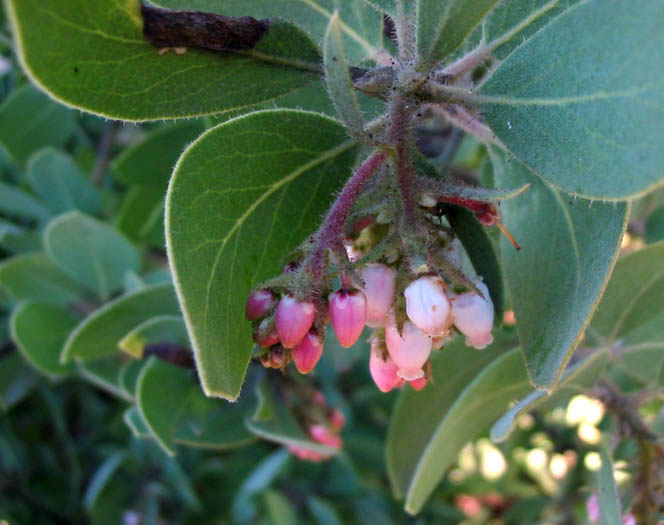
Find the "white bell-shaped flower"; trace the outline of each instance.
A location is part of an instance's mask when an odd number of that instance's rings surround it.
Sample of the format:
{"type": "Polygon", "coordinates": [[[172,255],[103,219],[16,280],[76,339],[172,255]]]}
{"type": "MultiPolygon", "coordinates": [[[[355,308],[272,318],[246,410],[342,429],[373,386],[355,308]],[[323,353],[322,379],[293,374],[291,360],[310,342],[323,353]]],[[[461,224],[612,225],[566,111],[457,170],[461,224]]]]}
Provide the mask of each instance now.
{"type": "Polygon", "coordinates": [[[486,284],[479,282],[474,285],[485,296],[483,297],[473,292],[465,292],[457,296],[452,299],[454,324],[462,334],[466,335],[466,344],[477,349],[482,349],[493,342],[492,332],[494,317],[494,308],[486,284]]]}

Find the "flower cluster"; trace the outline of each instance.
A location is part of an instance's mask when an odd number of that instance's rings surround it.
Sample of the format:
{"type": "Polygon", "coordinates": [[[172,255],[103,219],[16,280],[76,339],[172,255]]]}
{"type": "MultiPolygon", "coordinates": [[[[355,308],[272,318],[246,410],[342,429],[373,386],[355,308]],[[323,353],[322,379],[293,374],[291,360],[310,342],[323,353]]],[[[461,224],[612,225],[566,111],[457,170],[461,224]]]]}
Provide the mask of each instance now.
{"type": "Polygon", "coordinates": [[[316,327],[315,319],[319,319],[319,325],[331,324],[340,345],[346,348],[353,346],[363,332],[365,325],[373,328],[369,366],[372,378],[382,392],[387,392],[408,382],[416,391],[424,388],[428,380],[428,362],[432,350],[439,349],[451,338],[454,329],[465,336],[467,345],[482,349],[491,343],[494,310],[487,286],[479,280],[473,283],[474,288],[456,294],[438,274],[428,273],[415,276],[397,298],[398,271],[385,264],[368,262],[359,269],[360,288],[344,288],[331,292],[318,310],[312,300],[300,300],[288,292],[279,297],[269,289],[259,289],[250,294],[246,307],[246,317],[254,322],[254,341],[268,350],[261,355],[262,364],[267,367],[283,369],[292,361],[300,374],[307,374],[316,366],[323,352],[324,342],[320,326],[316,327]],[[405,304],[405,315],[399,320],[398,312],[401,304],[405,304]]]}
{"type": "MultiPolygon", "coordinates": [[[[337,408],[331,408],[326,405],[325,399],[322,393],[317,391],[313,396],[313,402],[323,411],[324,417],[324,422],[312,422],[307,425],[307,432],[310,438],[316,442],[336,450],[340,450],[342,446],[342,439],[340,435],[340,431],[345,425],[345,418],[342,412],[337,408]]],[[[316,462],[329,459],[332,454],[316,451],[306,447],[293,444],[286,446],[290,452],[301,460],[311,461],[316,462]]]]}

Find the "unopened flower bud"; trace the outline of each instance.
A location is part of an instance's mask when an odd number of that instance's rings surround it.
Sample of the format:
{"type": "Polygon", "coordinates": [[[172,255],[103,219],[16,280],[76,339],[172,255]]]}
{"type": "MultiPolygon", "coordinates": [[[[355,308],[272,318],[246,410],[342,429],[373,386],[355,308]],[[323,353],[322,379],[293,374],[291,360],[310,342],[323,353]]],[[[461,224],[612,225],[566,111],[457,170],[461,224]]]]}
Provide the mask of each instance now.
{"type": "Polygon", "coordinates": [[[314,368],[322,356],[323,350],[323,342],[317,334],[310,331],[302,339],[291,351],[291,357],[298,371],[302,374],[307,374],[314,368]]]}
{"type": "Polygon", "coordinates": [[[386,316],[394,301],[396,282],[396,272],[389,267],[382,264],[371,263],[364,266],[361,271],[361,276],[365,284],[363,289],[367,302],[366,323],[368,326],[375,327],[383,325],[386,320],[386,316]]]}
{"type": "Polygon", "coordinates": [[[277,303],[277,298],[270,290],[257,290],[252,292],[251,292],[247,300],[245,311],[246,318],[251,321],[259,319],[265,316],[277,303]]]}
{"type": "Polygon", "coordinates": [[[335,408],[332,412],[329,419],[331,427],[335,432],[339,432],[343,428],[345,424],[345,417],[343,413],[340,409],[335,408]]]}
{"type": "Polygon", "coordinates": [[[398,368],[388,353],[386,353],[382,343],[376,341],[372,341],[369,365],[370,372],[373,380],[380,391],[385,393],[401,385],[403,381],[397,374],[398,368]]]}
{"type": "Polygon", "coordinates": [[[453,298],[452,302],[453,306],[454,324],[466,337],[466,344],[477,349],[482,349],[493,342],[492,330],[494,317],[494,308],[486,285],[481,282],[477,282],[476,287],[484,296],[484,298],[473,292],[465,292],[453,298]]]}
{"type": "Polygon", "coordinates": [[[362,332],[366,321],[367,301],[364,293],[359,290],[339,290],[329,295],[329,309],[330,321],[339,341],[340,345],[345,348],[349,348],[354,345],[362,332]]]}
{"type": "Polygon", "coordinates": [[[341,437],[333,432],[329,427],[323,424],[318,424],[310,426],[309,433],[312,439],[317,442],[332,448],[341,448],[342,442],[341,437]]]}
{"type": "Polygon", "coordinates": [[[437,200],[432,194],[428,193],[422,193],[419,198],[418,203],[421,206],[427,208],[435,207],[438,201],[437,200]]]}
{"type": "Polygon", "coordinates": [[[271,368],[280,369],[285,368],[288,364],[290,360],[288,352],[280,345],[275,345],[270,349],[269,354],[269,361],[271,368]]]}
{"type": "Polygon", "coordinates": [[[317,462],[329,458],[329,456],[306,448],[295,445],[288,445],[287,447],[290,452],[301,460],[317,462]]]}
{"type": "Polygon", "coordinates": [[[416,391],[420,391],[425,388],[428,382],[428,380],[425,375],[423,377],[413,380],[409,381],[410,386],[416,391]]]}
{"type": "Polygon", "coordinates": [[[385,336],[387,348],[390,355],[398,368],[397,375],[402,378],[408,381],[420,378],[424,375],[422,368],[428,359],[432,349],[432,339],[414,324],[410,321],[405,321],[400,336],[394,315],[391,315],[385,328],[385,336]]]}
{"type": "Polygon", "coordinates": [[[437,336],[447,333],[452,323],[451,310],[451,303],[445,292],[445,286],[443,280],[438,276],[423,276],[414,281],[405,289],[404,294],[406,301],[406,310],[409,318],[415,325],[428,335],[437,336]]]}
{"type": "Polygon", "coordinates": [[[269,318],[267,318],[262,320],[259,324],[254,327],[252,335],[254,340],[260,347],[268,348],[273,345],[279,343],[279,337],[273,324],[269,318]]]}
{"type": "Polygon", "coordinates": [[[278,304],[275,316],[275,323],[277,332],[282,345],[286,348],[293,348],[296,344],[300,342],[310,329],[313,323],[315,314],[315,309],[313,303],[309,302],[300,302],[291,295],[285,295],[278,304]]]}

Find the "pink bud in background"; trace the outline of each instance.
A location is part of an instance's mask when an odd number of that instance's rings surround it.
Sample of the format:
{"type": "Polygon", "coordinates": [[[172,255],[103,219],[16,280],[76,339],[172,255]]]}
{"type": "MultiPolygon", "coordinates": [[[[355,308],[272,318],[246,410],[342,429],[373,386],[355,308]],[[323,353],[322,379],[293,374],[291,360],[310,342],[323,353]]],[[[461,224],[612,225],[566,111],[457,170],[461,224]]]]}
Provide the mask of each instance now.
{"type": "Polygon", "coordinates": [[[466,344],[477,349],[482,349],[493,342],[492,332],[494,316],[494,308],[486,285],[481,282],[477,282],[476,287],[484,296],[484,298],[473,292],[465,292],[453,298],[452,302],[453,308],[454,324],[466,337],[466,344]]]}
{"type": "Polygon", "coordinates": [[[398,368],[390,356],[384,350],[383,344],[376,340],[372,340],[369,367],[372,378],[380,391],[385,393],[390,391],[396,387],[401,385],[403,381],[397,374],[398,368]]]}
{"type": "Polygon", "coordinates": [[[246,318],[251,321],[259,319],[265,316],[277,303],[277,298],[270,290],[257,290],[252,292],[251,292],[247,300],[245,311],[246,318]]]}
{"type": "Polygon", "coordinates": [[[277,332],[282,345],[286,348],[293,348],[307,333],[310,329],[314,321],[315,311],[314,305],[310,302],[300,302],[291,295],[285,295],[278,304],[275,316],[275,323],[277,332]]]}
{"type": "Polygon", "coordinates": [[[622,525],[637,525],[637,522],[635,516],[631,513],[629,513],[623,516],[621,521],[622,525]]]}
{"type": "Polygon", "coordinates": [[[335,432],[339,432],[345,425],[345,417],[343,413],[340,409],[335,408],[332,412],[329,419],[331,427],[335,432]]]}
{"type": "Polygon", "coordinates": [[[332,448],[341,448],[342,442],[341,437],[334,433],[333,433],[331,429],[325,425],[321,424],[311,425],[309,429],[309,433],[312,439],[317,442],[332,448]]]}
{"type": "Polygon", "coordinates": [[[388,351],[398,369],[397,375],[402,378],[408,381],[420,378],[424,375],[422,368],[428,359],[432,349],[432,339],[410,321],[405,321],[401,336],[399,333],[394,315],[390,315],[388,322],[385,328],[385,338],[388,351]]]}
{"type": "Polygon", "coordinates": [[[291,351],[291,355],[298,372],[305,374],[309,373],[316,365],[322,356],[323,350],[323,342],[317,334],[309,332],[302,339],[291,351]]]}
{"type": "Polygon", "coordinates": [[[279,338],[275,328],[271,324],[269,317],[260,322],[253,330],[253,340],[261,347],[267,348],[275,344],[279,343],[279,338]]]}
{"type": "Polygon", "coordinates": [[[452,323],[451,312],[451,303],[445,292],[445,286],[443,280],[438,276],[423,276],[414,281],[405,289],[404,294],[406,301],[406,310],[409,318],[415,325],[428,335],[436,336],[444,334],[448,331],[452,323]]]}
{"type": "Polygon", "coordinates": [[[372,263],[364,266],[361,270],[361,276],[365,284],[363,289],[367,302],[366,325],[373,327],[382,326],[385,322],[387,313],[388,313],[394,301],[396,282],[396,272],[388,266],[372,263]]]}
{"type": "Polygon", "coordinates": [[[353,346],[361,334],[366,321],[367,301],[364,293],[359,290],[339,290],[329,295],[329,310],[330,320],[341,346],[347,348],[353,346]]]}
{"type": "Polygon", "coordinates": [[[409,381],[410,386],[416,391],[420,391],[425,388],[428,382],[428,380],[424,375],[423,377],[413,380],[409,381]]]}
{"type": "Polygon", "coordinates": [[[586,509],[588,516],[589,521],[594,522],[598,522],[600,514],[599,509],[599,504],[597,495],[594,493],[586,500],[586,509]]]}

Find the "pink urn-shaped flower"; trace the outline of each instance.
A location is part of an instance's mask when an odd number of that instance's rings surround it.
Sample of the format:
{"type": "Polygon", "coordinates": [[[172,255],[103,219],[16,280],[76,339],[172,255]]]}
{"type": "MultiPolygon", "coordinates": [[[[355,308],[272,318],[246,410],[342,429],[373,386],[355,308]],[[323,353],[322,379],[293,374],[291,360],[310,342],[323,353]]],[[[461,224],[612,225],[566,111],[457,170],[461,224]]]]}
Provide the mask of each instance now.
{"type": "Polygon", "coordinates": [[[386,351],[381,341],[376,340],[372,340],[369,364],[370,373],[374,382],[380,391],[386,393],[401,385],[404,381],[397,375],[398,367],[386,351]]]}
{"type": "Polygon", "coordinates": [[[251,321],[259,319],[265,316],[277,303],[277,298],[270,290],[257,290],[252,292],[251,292],[247,300],[245,311],[246,318],[251,321]]]}
{"type": "Polygon", "coordinates": [[[452,324],[451,303],[445,292],[445,284],[440,276],[423,276],[414,281],[405,289],[406,307],[407,314],[411,321],[427,335],[438,336],[446,334],[452,324]]]}
{"type": "Polygon", "coordinates": [[[275,323],[277,332],[282,345],[286,348],[292,348],[300,342],[308,332],[313,324],[315,313],[315,309],[313,303],[309,302],[301,302],[291,295],[284,295],[278,304],[275,316],[275,323]]]}
{"type": "Polygon", "coordinates": [[[428,382],[428,380],[426,376],[424,376],[417,379],[409,381],[410,386],[416,391],[420,391],[425,388],[428,382]]]}
{"type": "Polygon", "coordinates": [[[302,374],[308,374],[316,365],[322,356],[324,344],[320,337],[316,334],[310,331],[300,341],[291,351],[291,357],[298,371],[302,374]]]}
{"type": "Polygon", "coordinates": [[[412,322],[407,320],[403,326],[401,335],[399,333],[396,321],[394,315],[390,315],[388,322],[385,327],[385,337],[387,349],[398,369],[397,375],[405,380],[409,381],[421,378],[424,374],[422,368],[427,361],[432,349],[432,338],[426,334],[412,322]]]}
{"type": "Polygon", "coordinates": [[[361,271],[361,276],[365,284],[363,290],[367,301],[366,324],[372,327],[382,326],[385,323],[387,314],[391,308],[394,301],[396,282],[396,272],[391,268],[382,264],[372,263],[364,266],[361,271]]]}
{"type": "Polygon", "coordinates": [[[454,325],[458,328],[460,332],[466,336],[466,344],[477,349],[482,349],[493,342],[492,330],[494,318],[494,308],[486,285],[481,282],[477,282],[475,287],[482,293],[483,297],[473,292],[465,292],[453,298],[452,303],[453,307],[454,325]]]}
{"type": "Polygon", "coordinates": [[[353,346],[363,331],[367,316],[367,301],[364,293],[359,290],[345,290],[343,289],[332,293],[329,297],[329,312],[330,320],[341,346],[345,348],[349,348],[353,346]]]}

